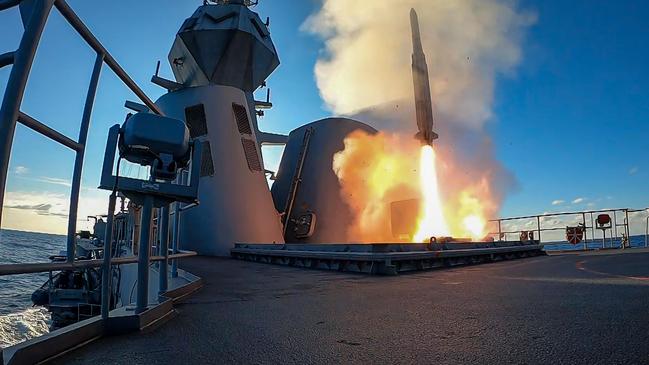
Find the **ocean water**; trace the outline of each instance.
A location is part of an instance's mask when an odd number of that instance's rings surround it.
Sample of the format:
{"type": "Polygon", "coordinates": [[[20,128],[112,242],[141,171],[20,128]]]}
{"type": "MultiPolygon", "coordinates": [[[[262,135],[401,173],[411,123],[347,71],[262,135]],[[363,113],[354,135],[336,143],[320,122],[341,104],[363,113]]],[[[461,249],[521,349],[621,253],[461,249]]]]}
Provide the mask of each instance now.
{"type": "MultiPolygon", "coordinates": [[[[584,242],[575,245],[571,244],[565,241],[560,242],[544,242],[544,251],[561,251],[584,250],[584,242]]],[[[603,244],[601,237],[594,240],[589,239],[587,243],[587,249],[602,249],[603,246],[605,249],[612,248],[621,248],[621,243],[620,239],[614,239],[611,241],[608,237],[603,244]]],[[[631,247],[634,248],[645,247],[645,235],[637,235],[635,236],[630,236],[629,242],[631,247]]]]}
{"type": "MultiPolygon", "coordinates": [[[[48,332],[50,321],[49,313],[43,307],[32,307],[31,296],[32,292],[40,287],[48,278],[48,273],[9,276],[0,276],[0,348],[6,347],[25,340],[39,336],[48,332]]],[[[8,230],[0,230],[0,264],[21,263],[49,262],[49,256],[66,249],[66,236],[8,230]]]]}

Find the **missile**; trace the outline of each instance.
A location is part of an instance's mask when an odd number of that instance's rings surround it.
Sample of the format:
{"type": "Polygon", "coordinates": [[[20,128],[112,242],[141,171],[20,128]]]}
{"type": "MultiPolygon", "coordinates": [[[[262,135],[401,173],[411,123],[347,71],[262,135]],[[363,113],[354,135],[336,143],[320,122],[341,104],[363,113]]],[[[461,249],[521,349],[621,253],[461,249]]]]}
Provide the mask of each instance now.
{"type": "Polygon", "coordinates": [[[413,50],[412,59],[412,70],[413,78],[416,114],[418,133],[414,136],[425,144],[432,145],[433,141],[439,137],[433,130],[434,119],[433,121],[432,102],[429,80],[428,69],[424,52],[422,46],[419,27],[418,17],[415,9],[411,9],[410,16],[412,35],[413,50]]]}

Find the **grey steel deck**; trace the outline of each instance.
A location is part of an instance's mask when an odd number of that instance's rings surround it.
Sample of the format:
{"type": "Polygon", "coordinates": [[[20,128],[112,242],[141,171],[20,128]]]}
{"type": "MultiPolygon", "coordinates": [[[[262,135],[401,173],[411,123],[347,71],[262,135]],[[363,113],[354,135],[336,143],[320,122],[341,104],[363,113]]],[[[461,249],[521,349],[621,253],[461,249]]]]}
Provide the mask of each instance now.
{"type": "Polygon", "coordinates": [[[542,257],[384,277],[302,269],[232,260],[197,257],[184,260],[185,268],[205,279],[205,287],[178,307],[178,316],[155,331],[103,339],[57,360],[57,364],[89,364],[300,363],[583,363],[649,363],[649,250],[632,250],[542,257]]]}

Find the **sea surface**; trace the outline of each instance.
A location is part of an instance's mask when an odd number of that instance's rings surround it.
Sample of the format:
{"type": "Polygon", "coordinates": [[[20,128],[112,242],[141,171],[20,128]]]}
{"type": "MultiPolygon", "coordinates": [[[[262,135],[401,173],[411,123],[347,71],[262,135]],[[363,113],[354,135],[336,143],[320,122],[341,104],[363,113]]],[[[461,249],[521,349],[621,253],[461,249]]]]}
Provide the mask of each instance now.
{"type": "MultiPolygon", "coordinates": [[[[32,307],[31,296],[32,292],[40,287],[48,278],[48,273],[7,276],[0,276],[0,349],[49,332],[50,316],[46,309],[39,307],[32,307]]],[[[65,250],[66,236],[8,230],[2,229],[0,233],[0,264],[49,262],[49,255],[58,254],[61,250],[65,250]]]]}
{"type": "MultiPolygon", "coordinates": [[[[10,276],[0,276],[0,349],[46,333],[49,329],[50,319],[48,311],[41,307],[32,307],[31,296],[32,292],[40,287],[48,278],[48,273],[10,276]]],[[[0,264],[47,262],[50,255],[58,254],[66,247],[66,236],[8,230],[0,230],[0,264]]],[[[546,251],[561,250],[579,250],[584,248],[583,244],[574,245],[564,242],[548,242],[545,247],[546,251]]],[[[631,247],[640,247],[645,245],[645,235],[640,236],[631,236],[631,247]]],[[[588,242],[588,249],[598,249],[602,247],[602,239],[588,242]]],[[[619,247],[619,240],[611,242],[607,240],[604,247],[619,247]]]]}

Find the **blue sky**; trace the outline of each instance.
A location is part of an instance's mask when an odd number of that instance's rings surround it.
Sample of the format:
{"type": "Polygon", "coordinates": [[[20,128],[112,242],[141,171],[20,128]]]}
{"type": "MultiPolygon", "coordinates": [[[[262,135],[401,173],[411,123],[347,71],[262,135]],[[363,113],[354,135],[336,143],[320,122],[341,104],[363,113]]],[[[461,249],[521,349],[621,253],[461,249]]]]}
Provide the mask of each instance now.
{"type": "MultiPolygon", "coordinates": [[[[508,195],[502,209],[503,216],[592,208],[649,206],[645,182],[649,176],[649,164],[646,153],[649,130],[649,50],[647,46],[649,3],[641,1],[520,1],[520,8],[535,12],[538,20],[529,30],[523,48],[523,59],[515,73],[497,78],[494,116],[487,128],[493,138],[499,160],[516,175],[519,187],[508,195]]],[[[162,95],[163,90],[149,82],[157,60],[163,60],[161,75],[172,78],[165,58],[181,22],[203,1],[113,1],[109,2],[70,0],[69,3],[114,56],[153,99],[162,95]]],[[[286,133],[300,125],[330,114],[320,97],[313,73],[314,64],[324,48],[321,40],[300,30],[301,23],[319,7],[319,1],[265,0],[256,9],[262,18],[271,17],[271,30],[282,64],[269,80],[274,107],[260,122],[260,128],[268,131],[286,133]]],[[[24,111],[75,139],[95,55],[54,10],[46,29],[23,103],[24,111]]],[[[7,189],[19,203],[27,196],[36,196],[33,206],[43,199],[56,202],[37,216],[46,223],[33,222],[21,228],[32,230],[59,222],[69,191],[68,182],[72,175],[73,153],[19,125],[16,134],[11,163],[12,172],[7,189]]],[[[108,68],[104,67],[91,128],[83,181],[88,211],[105,196],[92,191],[98,182],[106,134],[110,125],[122,122],[126,111],[123,107],[124,99],[137,100],[116,78],[108,68]]],[[[17,10],[0,13],[0,53],[13,50],[17,46],[22,30],[17,10]]],[[[277,164],[280,151],[274,150],[264,156],[271,167],[277,164]]],[[[9,67],[0,70],[0,91],[4,91],[9,67]]],[[[10,209],[9,213],[19,215],[21,209],[10,209]]]]}

